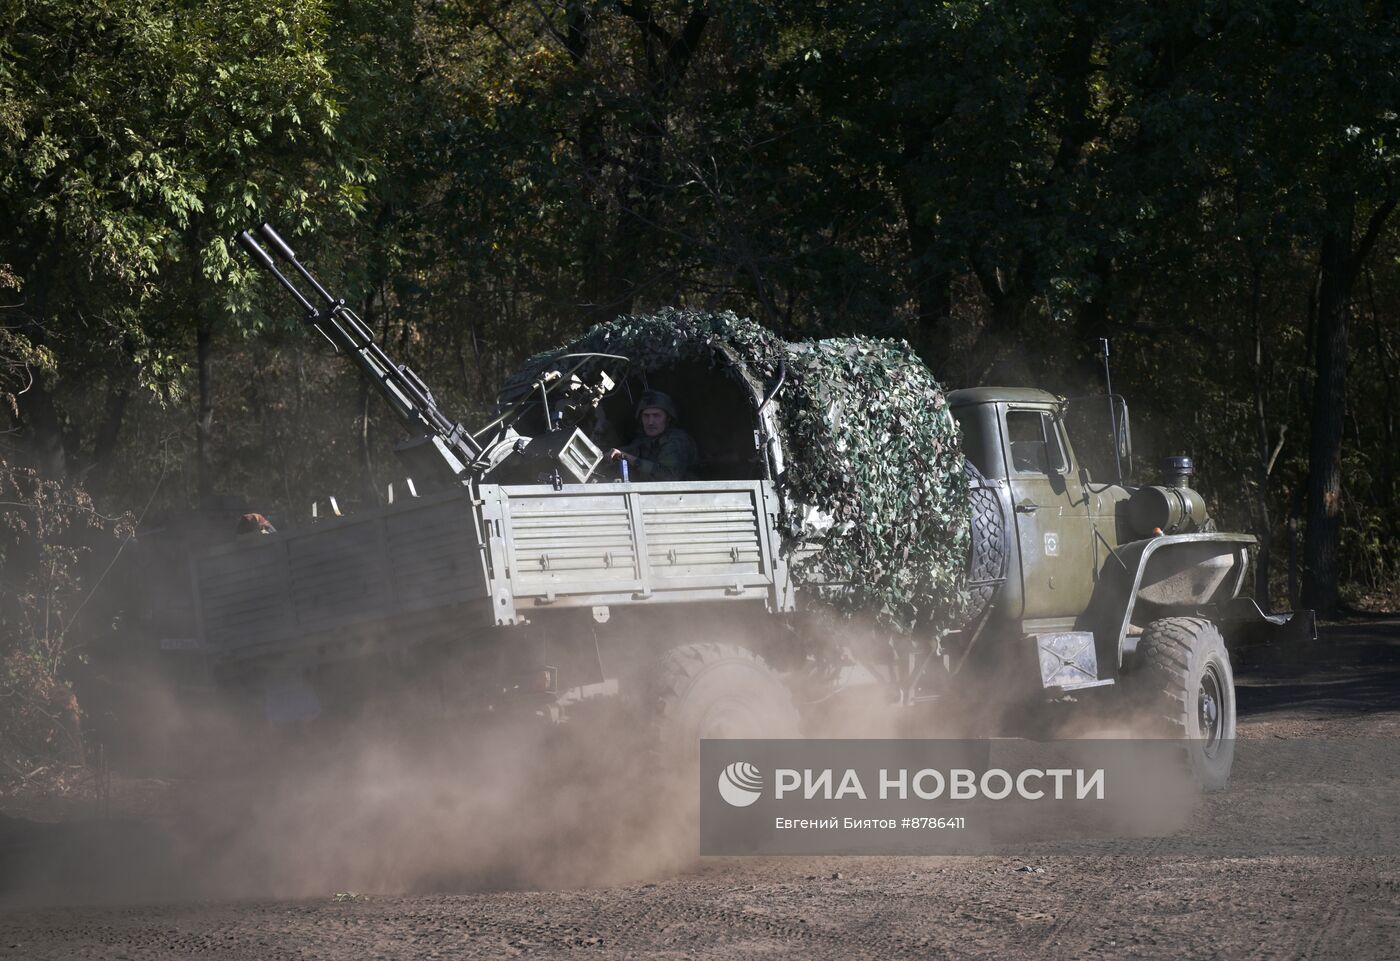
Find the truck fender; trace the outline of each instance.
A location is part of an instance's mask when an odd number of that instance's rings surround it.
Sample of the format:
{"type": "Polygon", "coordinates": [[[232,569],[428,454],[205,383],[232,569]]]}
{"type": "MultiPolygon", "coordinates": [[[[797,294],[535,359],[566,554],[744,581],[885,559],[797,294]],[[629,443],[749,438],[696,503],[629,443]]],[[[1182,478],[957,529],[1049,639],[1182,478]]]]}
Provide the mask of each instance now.
{"type": "Polygon", "coordinates": [[[1258,541],[1252,534],[1213,532],[1157,536],[1117,546],[1102,563],[1091,600],[1076,627],[1094,632],[1100,664],[1115,663],[1121,668],[1125,658],[1134,652],[1138,635],[1129,633],[1135,615],[1152,614],[1146,619],[1193,612],[1235,599],[1244,583],[1250,547],[1258,541]]]}
{"type": "Polygon", "coordinates": [[[1253,598],[1237,597],[1224,601],[1206,612],[1220,627],[1230,648],[1269,645],[1310,644],[1318,639],[1315,612],[1311,610],[1297,610],[1285,612],[1265,612],[1253,598]]]}

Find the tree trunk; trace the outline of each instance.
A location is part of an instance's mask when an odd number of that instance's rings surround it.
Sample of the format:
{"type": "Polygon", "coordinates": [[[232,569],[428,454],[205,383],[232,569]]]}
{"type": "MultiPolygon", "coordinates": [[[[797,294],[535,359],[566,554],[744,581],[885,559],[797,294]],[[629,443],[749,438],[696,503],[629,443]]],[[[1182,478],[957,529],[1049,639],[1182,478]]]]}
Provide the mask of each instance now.
{"type": "Polygon", "coordinates": [[[1103,383],[1104,373],[1100,343],[1101,338],[1113,339],[1116,333],[1112,323],[1109,306],[1115,270],[1112,258],[1105,249],[1099,248],[1090,266],[1096,280],[1092,294],[1078,307],[1075,317],[1075,334],[1078,360],[1076,374],[1084,386],[1103,383]]]}
{"type": "Polygon", "coordinates": [[[1344,423],[1347,352],[1348,271],[1354,230],[1355,196],[1344,194],[1329,198],[1327,206],[1327,227],[1321,243],[1317,326],[1315,348],[1315,378],[1312,411],[1308,491],[1304,553],[1303,603],[1325,617],[1334,615],[1338,602],[1337,577],[1342,495],[1341,452],[1344,423]]]}
{"type": "MultiPolygon", "coordinates": [[[[606,304],[611,291],[610,254],[611,244],[606,213],[608,201],[605,186],[606,145],[601,104],[591,90],[580,94],[583,103],[577,125],[578,158],[582,193],[588,210],[581,224],[578,260],[581,267],[578,286],[580,306],[588,323],[607,318],[606,304]],[[605,316],[595,317],[595,311],[605,316]]],[[[555,34],[581,76],[588,70],[595,23],[591,5],[577,0],[569,0],[564,28],[555,34]]]]}
{"type": "Polygon", "coordinates": [[[198,496],[201,502],[213,494],[213,480],[211,435],[214,409],[212,394],[212,325],[206,309],[201,309],[198,317],[196,342],[197,356],[198,405],[196,419],[196,475],[198,496]]]}
{"type": "MultiPolygon", "coordinates": [[[[132,363],[110,377],[100,420],[97,424],[91,456],[85,456],[78,433],[67,428],[45,377],[36,374],[33,383],[16,398],[18,412],[35,465],[45,476],[54,479],[72,478],[92,491],[99,491],[104,484],[139,369],[136,364],[132,363]]],[[[45,342],[43,285],[37,282],[31,285],[32,318],[23,331],[37,347],[45,342]]]]}
{"type": "MultiPolygon", "coordinates": [[[[621,0],[615,8],[635,25],[643,44],[642,62],[637,64],[645,90],[636,104],[642,115],[631,131],[637,142],[628,172],[611,197],[617,213],[606,229],[611,236],[607,262],[607,285],[591,307],[605,319],[634,310],[638,296],[656,279],[648,273],[658,238],[656,225],[660,217],[660,198],[666,183],[665,152],[669,120],[677,87],[685,77],[704,37],[712,14],[704,3],[693,6],[677,34],[665,28],[650,4],[621,0]]],[[[581,153],[590,149],[581,132],[581,153]]],[[[607,201],[601,197],[595,199],[595,210],[602,212],[597,201],[607,201]]],[[[597,136],[596,129],[586,131],[589,137],[597,136]]],[[[565,44],[573,53],[571,40],[565,44]]]]}
{"type": "Polygon", "coordinates": [[[1356,196],[1351,191],[1329,195],[1320,252],[1317,325],[1315,344],[1316,355],[1303,566],[1303,603],[1324,617],[1335,615],[1338,605],[1338,555],[1340,538],[1342,485],[1341,458],[1344,424],[1348,339],[1347,322],[1352,289],[1360,270],[1398,201],[1393,197],[1382,201],[1372,213],[1360,242],[1353,248],[1356,214],[1356,196]]]}
{"type": "Polygon", "coordinates": [[[1299,524],[1299,520],[1303,513],[1305,504],[1305,488],[1300,486],[1295,488],[1290,499],[1290,507],[1287,527],[1288,539],[1288,598],[1290,609],[1298,609],[1302,607],[1300,591],[1299,524]]]}
{"type": "Polygon", "coordinates": [[[61,479],[67,476],[68,461],[65,437],[60,417],[48,387],[42,376],[36,376],[32,385],[20,398],[19,409],[22,421],[28,433],[28,445],[35,459],[35,467],[45,476],[52,479],[61,479]]]}
{"type": "MultiPolygon", "coordinates": [[[[17,399],[19,418],[25,430],[27,444],[34,458],[36,468],[48,478],[63,479],[68,471],[67,439],[59,413],[45,377],[36,373],[33,382],[17,399]]],[[[31,274],[28,289],[30,304],[29,320],[23,332],[35,346],[43,345],[45,339],[44,319],[47,307],[46,286],[43,273],[36,268],[31,274]]]]}
{"type": "Polygon", "coordinates": [[[138,370],[133,364],[129,369],[116,375],[108,387],[102,419],[98,426],[94,442],[91,460],[88,464],[86,486],[90,492],[99,493],[105,486],[120,436],[120,431],[131,396],[131,391],[138,370]]]}
{"type": "MultiPolygon", "coordinates": [[[[989,319],[973,341],[962,382],[973,384],[985,383],[1006,355],[1017,361],[1023,360],[1025,356],[1020,350],[1033,307],[1031,295],[1023,285],[1016,284],[994,299],[989,319]]],[[[1011,371],[1003,370],[996,376],[1023,379],[1027,376],[1023,365],[1016,365],[1018,369],[1011,371]]]]}
{"type": "Polygon", "coordinates": [[[1381,312],[1377,304],[1373,279],[1368,269],[1366,276],[1370,302],[1371,328],[1377,363],[1380,369],[1384,390],[1380,413],[1381,440],[1379,489],[1372,498],[1378,512],[1385,520],[1392,542],[1400,543],[1400,519],[1391,508],[1394,502],[1395,468],[1397,458],[1395,420],[1397,405],[1396,377],[1393,370],[1390,346],[1384,333],[1381,312]]]}
{"type": "Polygon", "coordinates": [[[906,176],[902,197],[908,242],[909,270],[916,311],[915,324],[910,339],[915,349],[939,378],[946,381],[950,376],[951,337],[949,328],[952,304],[951,292],[952,274],[947,268],[939,265],[935,231],[920,219],[911,176],[906,176]]]}
{"type": "Polygon", "coordinates": [[[1261,270],[1256,264],[1252,271],[1250,315],[1254,338],[1253,364],[1254,402],[1257,437],[1257,450],[1255,486],[1256,535],[1260,538],[1255,569],[1255,599],[1266,612],[1272,611],[1270,587],[1273,546],[1273,532],[1269,498],[1269,483],[1273,465],[1283,442],[1283,435],[1281,431],[1278,448],[1271,450],[1267,412],[1267,386],[1269,363],[1264,347],[1261,311],[1262,289],[1261,270]]]}

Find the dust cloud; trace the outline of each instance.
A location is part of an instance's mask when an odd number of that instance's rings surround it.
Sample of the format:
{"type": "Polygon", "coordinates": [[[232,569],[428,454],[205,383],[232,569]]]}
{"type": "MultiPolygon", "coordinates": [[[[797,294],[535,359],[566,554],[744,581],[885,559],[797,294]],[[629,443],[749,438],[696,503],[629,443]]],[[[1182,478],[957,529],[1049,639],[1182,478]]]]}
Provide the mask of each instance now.
{"type": "Polygon", "coordinates": [[[274,731],[254,727],[209,704],[200,705],[197,719],[170,699],[142,704],[142,723],[157,733],[157,752],[175,752],[162,763],[146,757],[116,766],[108,816],[72,817],[58,823],[0,818],[0,900],[34,904],[324,896],[341,893],[405,893],[610,884],[677,872],[697,857],[695,781],[685,779],[685,765],[661,763],[639,732],[616,715],[556,726],[532,715],[499,719],[438,715],[421,725],[422,711],[409,712],[412,723],[353,724],[274,731]]]}
{"type": "MultiPolygon", "coordinates": [[[[25,811],[22,819],[0,817],[0,904],[118,903],[601,886],[671,876],[698,863],[698,751],[680,756],[665,744],[648,670],[668,645],[718,642],[761,650],[765,639],[744,618],[674,616],[665,622],[613,619],[602,656],[622,693],[577,703],[560,724],[544,702],[501,705],[493,713],[469,712],[466,700],[449,703],[452,684],[481,670],[483,662],[423,659],[413,673],[358,671],[355,691],[369,678],[373,695],[351,709],[299,724],[269,725],[257,700],[230,694],[187,670],[162,673],[148,664],[134,666],[99,696],[89,689],[85,705],[108,722],[98,730],[111,768],[111,804],[53,812],[25,811]]],[[[595,639],[562,627],[556,640],[566,647],[590,646],[595,639]]],[[[846,723],[868,709],[857,701],[846,723]]],[[[863,736],[884,736],[868,725],[863,736]]]]}
{"type": "MultiPolygon", "coordinates": [[[[410,687],[396,710],[374,712],[373,720],[334,718],[300,727],[271,728],[210,697],[177,696],[155,687],[127,706],[127,736],[139,730],[142,750],[114,754],[113,801],[107,816],[28,826],[0,847],[0,901],[26,903],[137,902],[584,887],[666,877],[694,866],[698,860],[697,759],[662,755],[657,734],[634,695],[592,703],[565,724],[552,723],[543,712],[521,709],[506,717],[458,714],[413,701],[410,687]]],[[[1083,697],[1066,704],[1012,708],[969,681],[953,677],[936,701],[911,707],[891,702],[886,685],[829,683],[798,696],[808,738],[965,738],[974,737],[1130,739],[1144,736],[1143,717],[1126,711],[1122,696],[1083,697]]],[[[1193,807],[1189,798],[1157,786],[1114,811],[1099,810],[1097,824],[1132,836],[1179,829],[1193,807]]],[[[1031,844],[1048,838],[1040,807],[1000,815],[1004,835],[1031,844]]],[[[848,622],[847,648],[870,652],[870,668],[848,663],[852,673],[874,681],[884,637],[848,622]]],[[[761,642],[728,625],[710,639],[758,647],[761,642]]]]}

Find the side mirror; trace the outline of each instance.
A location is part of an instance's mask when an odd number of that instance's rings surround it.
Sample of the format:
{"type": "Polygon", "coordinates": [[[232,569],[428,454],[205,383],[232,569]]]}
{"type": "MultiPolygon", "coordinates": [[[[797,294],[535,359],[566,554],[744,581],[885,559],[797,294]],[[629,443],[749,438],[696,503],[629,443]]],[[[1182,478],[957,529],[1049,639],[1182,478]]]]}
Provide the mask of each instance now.
{"type": "Polygon", "coordinates": [[[1122,483],[1133,475],[1131,434],[1128,408],[1122,396],[1098,394],[1070,399],[1065,408],[1065,423],[1081,467],[1097,480],[1122,483]]]}
{"type": "Polygon", "coordinates": [[[1116,427],[1117,435],[1115,439],[1121,467],[1120,483],[1133,475],[1131,433],[1128,407],[1125,400],[1121,396],[1115,395],[1111,399],[1111,403],[1117,407],[1116,427]]]}

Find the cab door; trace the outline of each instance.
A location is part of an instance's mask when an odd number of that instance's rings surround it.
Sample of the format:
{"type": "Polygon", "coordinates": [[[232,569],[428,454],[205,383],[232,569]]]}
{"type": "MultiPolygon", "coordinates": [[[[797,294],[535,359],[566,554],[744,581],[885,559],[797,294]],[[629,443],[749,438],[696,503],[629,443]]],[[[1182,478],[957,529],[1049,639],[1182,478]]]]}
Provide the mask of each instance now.
{"type": "Polygon", "coordinates": [[[1048,623],[1039,626],[1068,628],[1089,600],[1093,585],[1093,532],[1087,504],[1060,418],[1053,408],[1007,406],[1004,417],[1007,465],[1021,564],[1024,620],[1063,621],[1063,625],[1048,623]]]}

